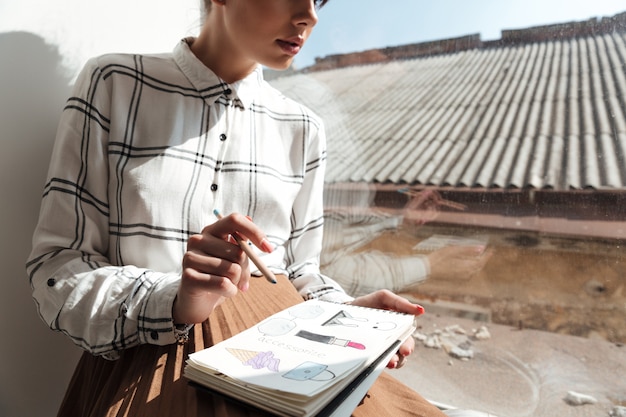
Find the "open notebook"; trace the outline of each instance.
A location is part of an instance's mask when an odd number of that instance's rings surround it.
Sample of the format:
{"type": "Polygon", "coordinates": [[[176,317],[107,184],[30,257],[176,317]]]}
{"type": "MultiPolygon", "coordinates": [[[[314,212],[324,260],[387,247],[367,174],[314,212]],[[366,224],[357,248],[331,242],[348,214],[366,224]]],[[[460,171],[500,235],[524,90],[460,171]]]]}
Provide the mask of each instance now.
{"type": "Polygon", "coordinates": [[[466,237],[462,236],[435,234],[417,243],[413,248],[413,250],[424,252],[430,252],[438,250],[448,246],[485,246],[488,244],[489,240],[488,236],[484,235],[478,235],[466,237]]]}
{"type": "Polygon", "coordinates": [[[361,400],[403,340],[410,336],[415,329],[414,316],[381,310],[315,300],[309,300],[271,316],[255,326],[204,350],[191,354],[183,375],[198,385],[236,400],[281,416],[349,416],[361,400]]]}

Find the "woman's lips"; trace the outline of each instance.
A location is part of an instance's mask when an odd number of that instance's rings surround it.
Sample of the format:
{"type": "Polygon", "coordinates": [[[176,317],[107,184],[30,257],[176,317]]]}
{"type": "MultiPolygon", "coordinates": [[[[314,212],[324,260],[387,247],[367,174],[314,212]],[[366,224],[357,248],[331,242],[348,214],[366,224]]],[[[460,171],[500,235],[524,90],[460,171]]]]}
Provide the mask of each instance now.
{"type": "Polygon", "coordinates": [[[301,42],[295,42],[286,40],[282,40],[280,39],[276,41],[277,43],[284,52],[290,55],[296,55],[300,50],[302,45],[301,42]]]}

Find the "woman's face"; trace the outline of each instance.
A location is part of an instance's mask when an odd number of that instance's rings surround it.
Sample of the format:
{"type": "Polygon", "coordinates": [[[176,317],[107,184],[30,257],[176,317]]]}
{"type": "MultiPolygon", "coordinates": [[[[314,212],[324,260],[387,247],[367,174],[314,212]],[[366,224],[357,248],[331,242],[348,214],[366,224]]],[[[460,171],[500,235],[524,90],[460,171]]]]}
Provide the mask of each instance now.
{"type": "Polygon", "coordinates": [[[230,43],[227,47],[231,48],[231,58],[245,65],[247,60],[250,65],[258,63],[273,69],[287,69],[310,35],[314,26],[318,21],[314,0],[225,0],[218,7],[223,7],[224,17],[224,27],[227,32],[227,38],[230,43]]]}

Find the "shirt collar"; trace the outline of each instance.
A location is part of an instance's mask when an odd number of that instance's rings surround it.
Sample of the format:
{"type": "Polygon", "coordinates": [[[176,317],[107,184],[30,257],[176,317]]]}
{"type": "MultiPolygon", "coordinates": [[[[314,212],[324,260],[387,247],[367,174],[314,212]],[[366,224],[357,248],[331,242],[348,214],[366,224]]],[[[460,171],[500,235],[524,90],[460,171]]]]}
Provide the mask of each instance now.
{"type": "Polygon", "coordinates": [[[257,66],[254,71],[243,79],[233,83],[229,84],[220,79],[215,73],[201,62],[193,53],[190,48],[190,44],[194,38],[190,37],[181,40],[175,48],[173,53],[175,61],[181,70],[197,91],[201,92],[207,99],[214,103],[221,96],[230,99],[240,101],[244,108],[249,108],[253,100],[257,95],[264,81],[263,74],[261,66],[257,66]]]}

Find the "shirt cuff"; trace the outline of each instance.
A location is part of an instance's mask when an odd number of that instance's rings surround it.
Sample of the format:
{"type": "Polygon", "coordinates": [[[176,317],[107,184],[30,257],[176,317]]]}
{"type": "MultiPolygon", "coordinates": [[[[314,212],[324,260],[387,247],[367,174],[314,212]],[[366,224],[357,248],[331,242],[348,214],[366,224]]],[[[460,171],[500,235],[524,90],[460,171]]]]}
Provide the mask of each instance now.
{"type": "Polygon", "coordinates": [[[146,343],[158,345],[166,345],[178,342],[175,326],[172,317],[172,308],[180,283],[180,275],[176,274],[167,274],[156,280],[150,290],[142,313],[138,319],[138,323],[139,337],[142,343],[146,343]]]}

